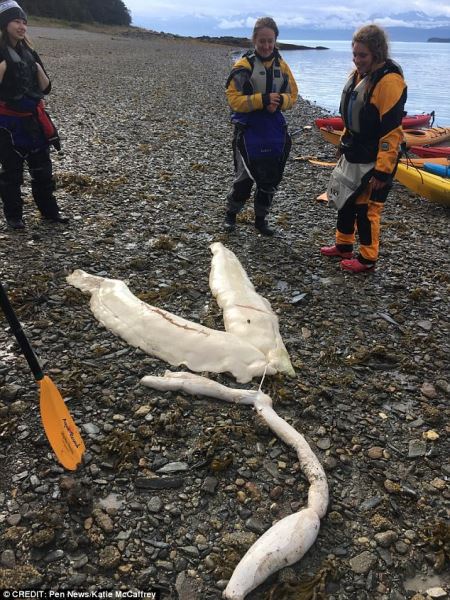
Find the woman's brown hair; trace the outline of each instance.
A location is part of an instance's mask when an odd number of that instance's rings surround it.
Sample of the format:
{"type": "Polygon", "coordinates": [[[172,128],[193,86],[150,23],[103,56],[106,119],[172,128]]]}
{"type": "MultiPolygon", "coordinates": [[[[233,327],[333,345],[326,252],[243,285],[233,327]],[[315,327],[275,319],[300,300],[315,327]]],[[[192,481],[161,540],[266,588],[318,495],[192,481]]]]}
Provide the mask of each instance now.
{"type": "Polygon", "coordinates": [[[378,26],[374,24],[370,24],[362,27],[354,33],[352,40],[352,46],[356,43],[361,43],[367,46],[374,58],[375,63],[379,64],[385,62],[389,57],[389,51],[388,40],[386,32],[378,26]]]}
{"type": "Polygon", "coordinates": [[[256,36],[259,30],[264,28],[268,28],[272,30],[275,34],[275,38],[277,38],[279,34],[279,30],[274,19],[271,17],[259,17],[255,23],[252,36],[252,40],[255,41],[256,36]]]}

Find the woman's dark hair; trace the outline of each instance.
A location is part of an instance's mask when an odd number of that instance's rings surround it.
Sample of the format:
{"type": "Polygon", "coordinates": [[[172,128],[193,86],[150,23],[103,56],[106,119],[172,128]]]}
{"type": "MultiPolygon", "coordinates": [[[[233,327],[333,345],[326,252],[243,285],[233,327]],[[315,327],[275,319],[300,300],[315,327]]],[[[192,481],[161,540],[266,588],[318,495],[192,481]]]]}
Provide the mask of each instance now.
{"type": "Polygon", "coordinates": [[[384,63],[389,57],[389,51],[388,40],[386,32],[378,26],[374,24],[370,24],[362,27],[354,33],[352,40],[352,46],[356,43],[361,43],[367,46],[374,58],[375,64],[384,63]]]}
{"type": "Polygon", "coordinates": [[[259,17],[255,23],[252,36],[252,40],[255,41],[256,36],[259,30],[264,28],[268,28],[272,30],[275,34],[275,38],[277,38],[279,34],[279,30],[274,19],[270,17],[259,17]]]}
{"type": "MultiPolygon", "coordinates": [[[[6,28],[1,28],[0,31],[0,48],[5,48],[8,44],[9,46],[9,36],[6,30],[6,28]]],[[[32,43],[29,37],[25,36],[23,41],[28,48],[32,49],[33,47],[32,43]]]]}

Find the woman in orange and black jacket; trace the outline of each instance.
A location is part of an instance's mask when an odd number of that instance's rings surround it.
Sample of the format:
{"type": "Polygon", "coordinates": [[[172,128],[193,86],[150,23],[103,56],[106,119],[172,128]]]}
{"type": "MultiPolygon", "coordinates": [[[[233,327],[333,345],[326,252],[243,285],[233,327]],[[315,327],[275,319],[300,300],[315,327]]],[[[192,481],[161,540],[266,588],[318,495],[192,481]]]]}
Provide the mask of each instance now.
{"type": "Polygon", "coordinates": [[[51,84],[39,56],[32,48],[27,38],[27,16],[15,0],[7,0],[0,3],[0,161],[2,169],[0,175],[0,194],[7,223],[10,228],[17,230],[24,229],[23,212],[23,203],[21,193],[24,163],[27,162],[31,177],[32,195],[43,218],[51,222],[67,223],[69,219],[61,214],[53,192],[55,188],[49,147],[51,143],[59,149],[59,139],[55,128],[45,111],[42,99],[50,90],[51,84]]]}
{"type": "Polygon", "coordinates": [[[401,68],[388,57],[388,45],[385,32],[375,24],[361,27],[354,35],[352,40],[353,60],[356,68],[345,85],[342,95],[340,111],[345,123],[345,128],[339,148],[347,163],[371,166],[359,183],[357,190],[348,199],[338,213],[335,245],[320,248],[322,255],[342,257],[341,267],[349,272],[358,273],[373,270],[378,257],[381,213],[390,190],[397,166],[403,134],[401,125],[407,94],[407,89],[401,68]],[[354,258],[355,228],[359,236],[359,254],[354,258]]]}

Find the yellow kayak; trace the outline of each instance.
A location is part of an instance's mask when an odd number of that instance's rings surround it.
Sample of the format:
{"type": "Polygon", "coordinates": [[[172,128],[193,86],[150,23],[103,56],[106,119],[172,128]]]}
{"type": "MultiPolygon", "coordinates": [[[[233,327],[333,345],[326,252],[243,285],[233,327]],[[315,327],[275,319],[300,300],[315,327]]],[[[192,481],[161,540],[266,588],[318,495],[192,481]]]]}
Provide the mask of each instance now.
{"type": "Polygon", "coordinates": [[[339,144],[341,136],[343,132],[329,128],[321,127],[319,130],[324,140],[331,143],[336,146],[339,144]]]}
{"type": "MultiPolygon", "coordinates": [[[[407,165],[421,168],[426,163],[427,163],[445,166],[450,166],[450,158],[444,157],[418,158],[408,158],[410,157],[400,159],[400,163],[407,165]]],[[[308,162],[316,166],[328,167],[332,167],[336,166],[337,162],[322,161],[315,159],[308,159],[308,162]]],[[[294,158],[295,161],[300,159],[294,158]]]]}
{"type": "Polygon", "coordinates": [[[403,164],[399,164],[397,170],[395,177],[400,183],[412,191],[429,200],[438,203],[450,206],[450,179],[429,173],[421,169],[403,164]]]}
{"type": "MultiPolygon", "coordinates": [[[[450,127],[436,127],[434,128],[429,128],[404,131],[404,137],[407,147],[413,146],[435,145],[450,139],[450,127]]],[[[323,138],[334,145],[338,145],[343,132],[322,127],[319,130],[323,138]]]]}

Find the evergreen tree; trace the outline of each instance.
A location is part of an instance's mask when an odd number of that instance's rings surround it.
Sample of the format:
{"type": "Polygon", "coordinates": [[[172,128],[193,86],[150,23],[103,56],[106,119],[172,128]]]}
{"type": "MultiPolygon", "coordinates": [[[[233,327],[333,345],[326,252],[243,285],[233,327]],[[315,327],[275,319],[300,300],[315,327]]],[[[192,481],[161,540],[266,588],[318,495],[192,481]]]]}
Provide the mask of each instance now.
{"type": "Polygon", "coordinates": [[[44,17],[81,22],[95,22],[113,25],[129,26],[131,22],[131,15],[122,0],[19,0],[20,6],[24,9],[27,14],[44,17]]]}

